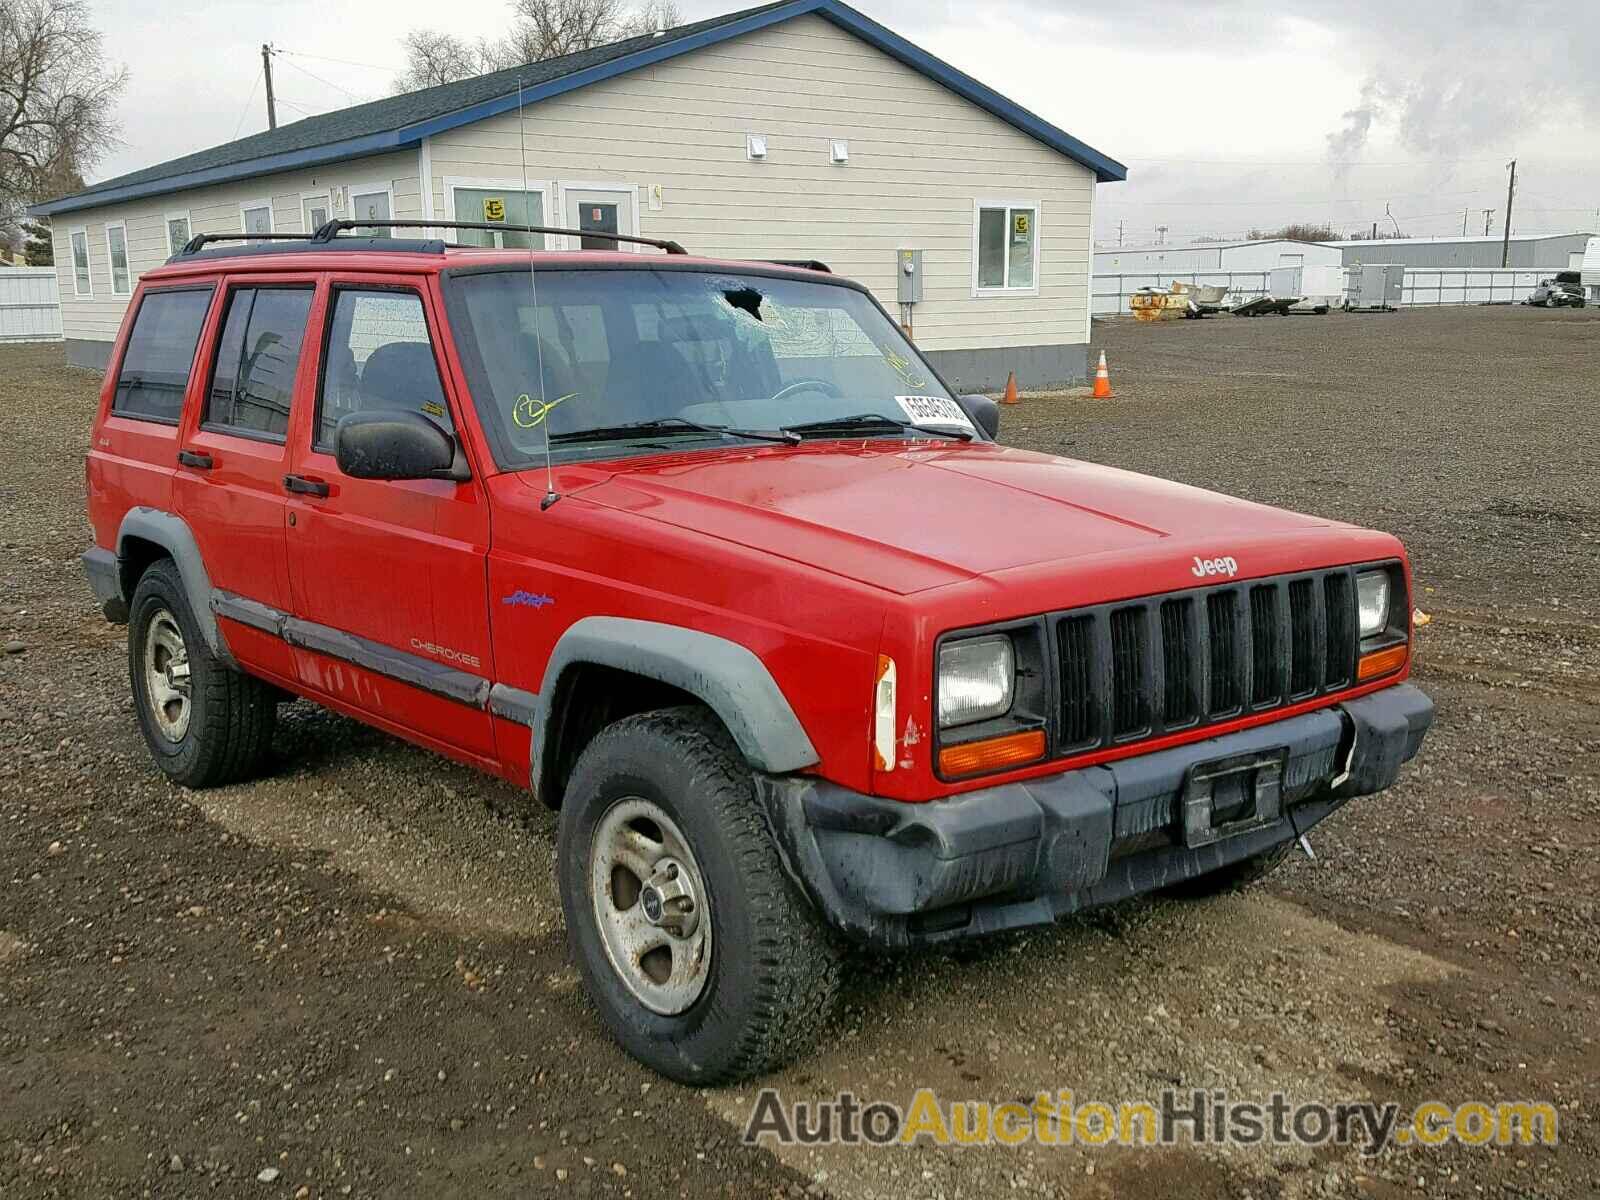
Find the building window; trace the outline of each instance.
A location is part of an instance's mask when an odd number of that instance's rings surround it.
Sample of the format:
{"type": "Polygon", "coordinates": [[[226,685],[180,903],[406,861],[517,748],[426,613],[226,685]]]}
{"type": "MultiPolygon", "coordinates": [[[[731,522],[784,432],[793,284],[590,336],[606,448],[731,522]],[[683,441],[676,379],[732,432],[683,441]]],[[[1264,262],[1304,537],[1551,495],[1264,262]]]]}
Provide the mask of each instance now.
{"type": "Polygon", "coordinates": [[[975,204],[974,249],[974,294],[1035,291],[1037,286],[1037,225],[1038,205],[1034,202],[979,202],[975,204]]]}
{"type": "Polygon", "coordinates": [[[83,228],[70,230],[69,235],[74,275],[74,296],[86,298],[92,297],[92,285],[89,261],[87,230],[83,228]]]}
{"type": "MultiPolygon", "coordinates": [[[[450,187],[453,219],[464,222],[515,225],[541,225],[545,223],[543,191],[530,189],[524,192],[520,184],[503,186],[475,181],[470,184],[455,184],[450,187]]],[[[545,249],[544,235],[514,231],[462,230],[455,234],[463,244],[512,249],[545,249]]]]}
{"type": "Polygon", "coordinates": [[[115,414],[176,425],[180,415],[198,340],[210,303],[212,288],[146,292],[140,304],[121,360],[112,408],[115,414]]]}
{"type": "Polygon", "coordinates": [[[191,237],[190,217],[187,212],[167,214],[165,218],[169,251],[169,256],[180,253],[191,237]]]}
{"type": "Polygon", "coordinates": [[[330,199],[328,194],[302,196],[302,231],[306,233],[314,233],[330,219],[330,199]]]}
{"type": "Polygon", "coordinates": [[[270,201],[269,200],[247,202],[241,205],[241,228],[245,234],[258,234],[269,233],[273,231],[272,211],[270,201]]]}
{"type": "Polygon", "coordinates": [[[236,289],[230,296],[224,327],[219,341],[203,420],[206,427],[280,442],[285,439],[296,374],[313,295],[312,287],[236,289]]]}
{"type": "Polygon", "coordinates": [[[131,281],[128,258],[126,227],[122,223],[106,225],[106,234],[112,294],[122,296],[129,295],[131,291],[131,281]]]}

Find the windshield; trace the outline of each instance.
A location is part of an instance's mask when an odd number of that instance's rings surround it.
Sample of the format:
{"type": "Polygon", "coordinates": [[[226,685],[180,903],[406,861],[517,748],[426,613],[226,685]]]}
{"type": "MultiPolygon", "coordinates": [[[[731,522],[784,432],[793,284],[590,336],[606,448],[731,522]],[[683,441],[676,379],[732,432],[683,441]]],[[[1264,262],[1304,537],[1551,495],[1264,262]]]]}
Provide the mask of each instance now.
{"type": "Polygon", "coordinates": [[[765,275],[653,269],[537,271],[537,312],[528,270],[456,274],[450,281],[452,318],[474,400],[504,468],[515,469],[542,461],[547,433],[561,457],[627,453],[632,442],[643,448],[738,441],[734,430],[770,432],[808,426],[803,436],[917,436],[906,424],[971,433],[972,423],[897,328],[865,294],[851,287],[765,275]]]}

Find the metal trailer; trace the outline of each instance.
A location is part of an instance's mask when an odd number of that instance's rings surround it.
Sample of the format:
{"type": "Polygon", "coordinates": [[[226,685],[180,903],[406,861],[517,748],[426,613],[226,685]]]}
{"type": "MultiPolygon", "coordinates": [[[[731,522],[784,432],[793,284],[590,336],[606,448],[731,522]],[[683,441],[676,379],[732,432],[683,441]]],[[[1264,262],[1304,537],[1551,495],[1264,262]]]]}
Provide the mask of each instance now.
{"type": "Polygon", "coordinates": [[[1362,264],[1358,270],[1353,271],[1353,285],[1345,306],[1348,311],[1395,311],[1401,305],[1405,268],[1402,264],[1384,263],[1362,264]]]}

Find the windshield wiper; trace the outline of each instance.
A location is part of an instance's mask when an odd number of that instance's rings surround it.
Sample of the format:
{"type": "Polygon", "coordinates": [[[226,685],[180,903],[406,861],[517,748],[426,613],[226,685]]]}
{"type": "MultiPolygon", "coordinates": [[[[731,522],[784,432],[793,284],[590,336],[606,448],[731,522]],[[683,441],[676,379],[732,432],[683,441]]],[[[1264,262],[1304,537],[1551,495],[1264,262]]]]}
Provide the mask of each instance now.
{"type": "Polygon", "coordinates": [[[974,436],[969,430],[924,425],[877,413],[861,413],[848,416],[830,418],[786,426],[783,431],[801,435],[872,429],[915,432],[970,442],[974,436]]]}
{"type": "Polygon", "coordinates": [[[654,436],[676,433],[700,433],[784,444],[797,444],[803,439],[799,433],[786,430],[768,431],[744,429],[730,426],[703,424],[680,417],[668,417],[589,429],[568,431],[552,434],[550,440],[554,443],[561,443],[621,441],[643,436],[654,436]]]}

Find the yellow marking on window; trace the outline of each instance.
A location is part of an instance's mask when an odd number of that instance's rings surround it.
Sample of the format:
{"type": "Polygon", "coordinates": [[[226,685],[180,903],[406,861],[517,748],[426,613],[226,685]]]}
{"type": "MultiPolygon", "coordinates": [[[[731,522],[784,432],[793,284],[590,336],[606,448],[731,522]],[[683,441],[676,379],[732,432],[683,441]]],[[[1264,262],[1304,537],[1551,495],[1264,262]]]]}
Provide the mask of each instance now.
{"type": "Polygon", "coordinates": [[[540,400],[535,400],[527,393],[518,396],[513,409],[513,421],[518,427],[526,429],[534,428],[542,422],[551,410],[565,401],[576,397],[579,393],[570,393],[547,403],[540,400]]]}

